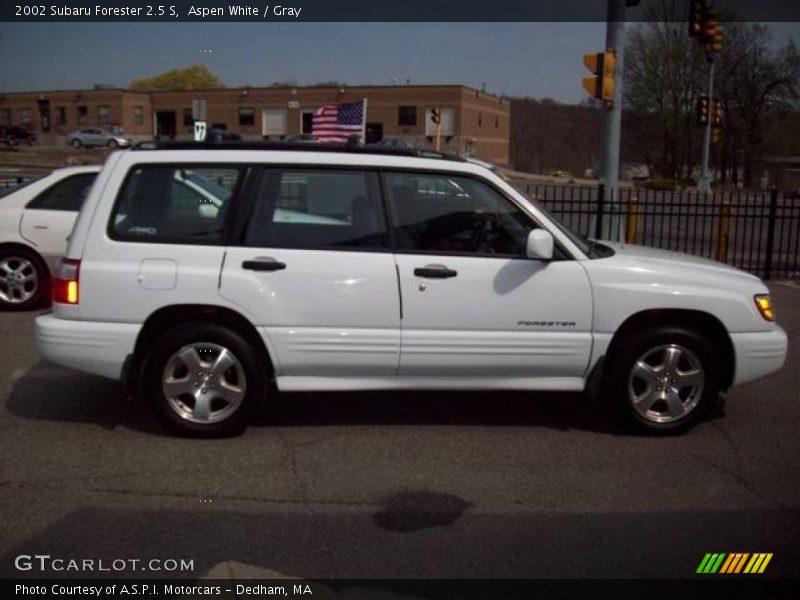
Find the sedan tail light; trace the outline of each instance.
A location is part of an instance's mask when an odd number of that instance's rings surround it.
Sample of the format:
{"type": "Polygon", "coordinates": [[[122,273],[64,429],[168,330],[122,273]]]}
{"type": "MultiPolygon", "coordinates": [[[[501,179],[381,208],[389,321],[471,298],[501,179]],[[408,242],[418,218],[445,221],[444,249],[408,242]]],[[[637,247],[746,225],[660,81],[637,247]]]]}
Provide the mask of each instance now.
{"type": "Polygon", "coordinates": [[[52,298],[54,303],[77,305],[79,301],[79,286],[80,260],[61,258],[57,264],[54,273],[52,289],[52,298]]]}

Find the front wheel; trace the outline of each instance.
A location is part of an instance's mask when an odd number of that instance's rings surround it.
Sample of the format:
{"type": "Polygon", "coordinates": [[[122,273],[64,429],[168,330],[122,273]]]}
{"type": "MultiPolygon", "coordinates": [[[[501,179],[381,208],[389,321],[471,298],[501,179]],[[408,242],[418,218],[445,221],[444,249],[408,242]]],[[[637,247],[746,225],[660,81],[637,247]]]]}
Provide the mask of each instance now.
{"type": "Polygon", "coordinates": [[[142,388],[153,402],[160,416],[171,428],[181,433],[212,437],[238,434],[245,429],[251,417],[261,404],[265,393],[266,371],[259,360],[257,351],[239,334],[227,328],[211,323],[195,322],[179,326],[169,331],[154,343],[154,353],[145,365],[142,388]]]}
{"type": "Polygon", "coordinates": [[[71,141],[71,145],[75,148],[77,149],[81,148],[82,144],[81,140],[76,138],[71,141]]]}
{"type": "Polygon", "coordinates": [[[720,390],[719,367],[717,355],[712,344],[694,331],[682,328],[662,327],[656,329],[631,335],[616,346],[617,356],[607,356],[609,364],[605,388],[605,396],[612,401],[625,420],[641,432],[656,434],[682,433],[698,422],[717,398],[720,390]]]}
{"type": "Polygon", "coordinates": [[[116,141],[116,140],[111,139],[113,140],[109,140],[107,144],[108,148],[113,149],[117,148],[118,145],[116,141]]]}

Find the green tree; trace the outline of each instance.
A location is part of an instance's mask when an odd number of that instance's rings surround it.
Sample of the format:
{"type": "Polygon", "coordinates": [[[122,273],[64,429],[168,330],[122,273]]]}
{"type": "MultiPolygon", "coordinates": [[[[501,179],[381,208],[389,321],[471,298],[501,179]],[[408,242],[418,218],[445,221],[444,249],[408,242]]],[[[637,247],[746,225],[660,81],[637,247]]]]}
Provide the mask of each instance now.
{"type": "Polygon", "coordinates": [[[129,89],[137,91],[172,90],[217,89],[226,87],[224,83],[204,66],[200,65],[194,65],[185,68],[166,71],[153,77],[136,80],[130,84],[129,89]]]}

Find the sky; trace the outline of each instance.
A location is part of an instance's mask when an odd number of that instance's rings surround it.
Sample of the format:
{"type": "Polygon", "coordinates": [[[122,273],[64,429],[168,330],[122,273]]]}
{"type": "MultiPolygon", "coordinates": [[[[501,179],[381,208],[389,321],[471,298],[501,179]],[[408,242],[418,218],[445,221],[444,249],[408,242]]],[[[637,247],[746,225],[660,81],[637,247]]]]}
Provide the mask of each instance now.
{"type": "MultiPolygon", "coordinates": [[[[267,85],[276,81],[305,85],[334,80],[350,84],[392,85],[410,80],[412,84],[463,84],[500,94],[552,99],[575,104],[585,97],[579,81],[588,74],[582,64],[583,53],[603,50],[606,23],[151,23],[0,23],[0,92],[90,88],[97,83],[126,87],[134,80],[192,64],[204,64],[230,87],[267,85]]],[[[799,23],[771,23],[775,43],[784,44],[791,38],[800,41],[799,23]]]]}

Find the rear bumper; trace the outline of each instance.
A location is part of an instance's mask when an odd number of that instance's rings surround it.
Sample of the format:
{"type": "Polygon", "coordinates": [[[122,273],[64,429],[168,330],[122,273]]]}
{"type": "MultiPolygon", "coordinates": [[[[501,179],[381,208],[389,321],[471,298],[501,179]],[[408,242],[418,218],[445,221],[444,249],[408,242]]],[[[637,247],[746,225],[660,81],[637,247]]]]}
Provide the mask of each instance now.
{"type": "Polygon", "coordinates": [[[767,332],[745,333],[737,333],[731,334],[735,357],[735,375],[733,384],[737,385],[755,380],[774,372],[778,370],[784,365],[787,352],[788,340],[787,336],[783,329],[776,325],[774,330],[767,332]]]}
{"type": "Polygon", "coordinates": [[[137,324],[132,324],[82,321],[56,318],[53,314],[49,313],[37,317],[35,324],[35,340],[37,349],[44,358],[58,364],[90,373],[117,380],[122,378],[124,364],[127,356],[133,353],[137,337],[141,326],[137,324]]]}

